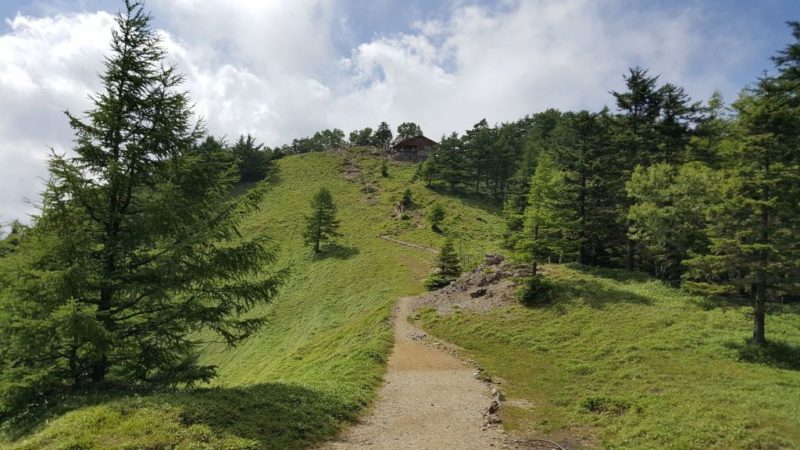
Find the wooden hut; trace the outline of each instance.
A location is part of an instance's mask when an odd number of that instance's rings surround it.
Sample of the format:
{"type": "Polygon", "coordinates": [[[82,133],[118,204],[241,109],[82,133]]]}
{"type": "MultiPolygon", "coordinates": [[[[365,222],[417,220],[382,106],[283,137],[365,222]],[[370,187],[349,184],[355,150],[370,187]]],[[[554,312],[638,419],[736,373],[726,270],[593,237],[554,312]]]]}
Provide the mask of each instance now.
{"type": "Polygon", "coordinates": [[[424,136],[415,136],[417,137],[408,138],[398,142],[390,148],[392,157],[398,160],[417,162],[420,162],[426,160],[433,149],[438,144],[434,141],[424,136]]]}

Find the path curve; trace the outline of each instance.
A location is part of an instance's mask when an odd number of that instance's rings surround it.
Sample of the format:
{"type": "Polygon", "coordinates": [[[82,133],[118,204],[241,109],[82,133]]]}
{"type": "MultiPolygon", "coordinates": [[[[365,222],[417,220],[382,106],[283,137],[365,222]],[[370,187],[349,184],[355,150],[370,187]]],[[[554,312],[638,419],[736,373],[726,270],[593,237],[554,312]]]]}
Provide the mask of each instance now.
{"type": "Polygon", "coordinates": [[[425,345],[411,337],[423,333],[406,320],[412,312],[413,298],[402,298],[398,302],[394,324],[395,343],[390,357],[384,386],[380,389],[378,398],[369,415],[323,448],[332,450],[349,449],[474,449],[503,448],[503,432],[495,427],[484,427],[483,411],[491,402],[490,388],[473,377],[474,370],[446,352],[425,345]]]}

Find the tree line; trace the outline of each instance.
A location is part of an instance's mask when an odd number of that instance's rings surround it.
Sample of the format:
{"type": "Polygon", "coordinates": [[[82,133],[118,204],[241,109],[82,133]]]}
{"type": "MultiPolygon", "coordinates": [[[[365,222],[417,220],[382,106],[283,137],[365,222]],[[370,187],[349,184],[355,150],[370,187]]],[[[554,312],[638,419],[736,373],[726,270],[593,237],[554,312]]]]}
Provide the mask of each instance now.
{"type": "Polygon", "coordinates": [[[503,203],[506,219],[505,246],[529,259],[534,274],[529,289],[541,292],[544,281],[537,275],[537,264],[543,261],[564,262],[647,271],[665,281],[698,292],[749,302],[753,305],[753,344],[765,345],[765,317],[768,304],[798,297],[800,290],[800,23],[790,22],[794,41],[774,57],[775,71],[746,88],[729,108],[717,92],[705,103],[692,100],[680,86],[664,82],[641,67],[629,68],[624,91],[612,92],[615,110],[566,112],[550,109],[514,122],[491,126],[483,119],[462,135],[455,133],[442,137],[440,144],[418,171],[428,184],[451,190],[490,196],[503,203]]]}

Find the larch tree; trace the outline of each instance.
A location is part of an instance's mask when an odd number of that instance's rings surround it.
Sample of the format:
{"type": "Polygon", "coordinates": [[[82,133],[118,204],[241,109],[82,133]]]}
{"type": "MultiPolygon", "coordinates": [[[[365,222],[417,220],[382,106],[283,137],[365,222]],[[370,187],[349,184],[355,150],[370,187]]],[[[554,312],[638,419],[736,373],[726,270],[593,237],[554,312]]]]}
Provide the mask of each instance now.
{"type": "Polygon", "coordinates": [[[528,198],[528,206],[525,212],[525,222],[522,236],[518,241],[518,249],[530,259],[533,278],[538,275],[538,263],[554,256],[560,261],[572,259],[575,253],[577,241],[574,236],[575,226],[574,214],[564,205],[564,173],[558,169],[553,160],[548,154],[542,154],[538,159],[536,169],[530,183],[530,190],[528,198]]]}
{"type": "Polygon", "coordinates": [[[777,76],[765,77],[752,89],[744,93],[733,105],[738,113],[738,120],[723,146],[724,168],[721,201],[709,210],[710,253],[692,258],[688,263],[690,270],[687,275],[692,287],[708,292],[743,298],[753,303],[753,324],[752,343],[761,346],[766,344],[765,320],[768,303],[798,292],[800,284],[800,270],[797,265],[800,255],[800,215],[797,211],[800,204],[800,115],[800,22],[791,22],[796,41],[774,58],[778,71],[777,76]]]}
{"type": "Polygon", "coordinates": [[[684,261],[692,255],[708,253],[708,245],[706,211],[719,201],[718,188],[720,181],[717,173],[701,163],[688,163],[678,167],[664,163],[658,163],[646,168],[638,166],[626,184],[628,195],[635,201],[627,213],[632,225],[630,231],[633,239],[640,243],[647,258],[652,263],[651,271],[656,277],[678,284],[684,271],[684,261]]]}
{"type": "Polygon", "coordinates": [[[314,196],[311,202],[312,211],[310,215],[306,217],[306,228],[304,234],[304,241],[306,245],[311,245],[315,253],[321,253],[321,244],[336,237],[340,237],[339,229],[340,223],[336,216],[336,207],[331,194],[327,188],[322,187],[314,196]]]}
{"type": "Polygon", "coordinates": [[[452,238],[447,238],[444,243],[437,256],[435,272],[430,275],[425,281],[425,286],[430,290],[438,289],[445,286],[449,285],[451,281],[457,279],[461,273],[461,266],[459,257],[455,249],[452,238]]]}
{"type": "Polygon", "coordinates": [[[2,300],[12,322],[0,324],[4,345],[0,353],[0,381],[12,380],[15,395],[23,395],[26,388],[40,393],[42,386],[99,383],[110,377],[117,383],[176,385],[210,380],[216,368],[197,364],[196,343],[200,330],[218,334],[227,345],[234,345],[264,325],[262,316],[242,314],[274,298],[286,272],[269,270],[277,255],[264,238],[250,239],[241,236],[236,227],[243,215],[256,208],[263,191],[257,189],[235,200],[229,195],[239,177],[231,156],[216,150],[200,151],[197,144],[205,130],[193,122],[189,99],[180,89],[184,77],[165,62],[165,52],[141,1],[127,0],[112,33],[111,55],[105,59],[101,93],[92,97],[93,108],[83,117],[67,114],[75,135],[74,157],[53,155],[49,161],[50,179],[42,200],[42,207],[25,250],[18,255],[17,274],[2,300]]]}

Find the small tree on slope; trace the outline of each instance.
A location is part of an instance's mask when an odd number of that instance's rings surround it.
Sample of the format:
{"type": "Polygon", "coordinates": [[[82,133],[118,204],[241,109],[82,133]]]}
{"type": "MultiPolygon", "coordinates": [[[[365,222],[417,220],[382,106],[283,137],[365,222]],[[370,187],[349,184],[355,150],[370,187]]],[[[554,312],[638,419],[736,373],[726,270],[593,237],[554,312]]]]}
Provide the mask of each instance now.
{"type": "Polygon", "coordinates": [[[459,258],[455,250],[452,239],[448,238],[441,249],[437,258],[437,265],[436,272],[431,275],[425,282],[425,286],[430,290],[438,289],[447,285],[461,275],[461,268],[459,258]]]}
{"type": "Polygon", "coordinates": [[[304,244],[313,246],[314,252],[318,254],[321,250],[321,243],[341,235],[338,231],[340,223],[336,216],[336,208],[329,190],[323,186],[313,198],[311,203],[312,209],[312,214],[306,217],[307,226],[304,235],[304,244]]]}

